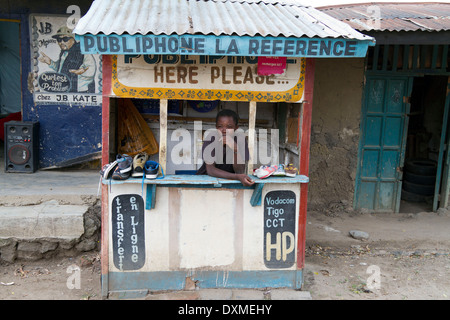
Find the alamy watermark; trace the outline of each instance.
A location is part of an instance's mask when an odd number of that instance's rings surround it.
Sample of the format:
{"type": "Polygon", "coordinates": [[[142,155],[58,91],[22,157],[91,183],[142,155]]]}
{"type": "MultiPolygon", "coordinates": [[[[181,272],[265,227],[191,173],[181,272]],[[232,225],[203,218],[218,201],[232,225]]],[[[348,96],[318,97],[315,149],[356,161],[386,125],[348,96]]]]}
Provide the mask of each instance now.
{"type": "Polygon", "coordinates": [[[378,30],[381,28],[381,9],[379,6],[375,5],[371,5],[367,7],[366,11],[367,15],[368,13],[369,19],[367,19],[367,24],[371,29],[378,30]]]}
{"type": "Polygon", "coordinates": [[[366,273],[371,275],[367,278],[366,285],[366,287],[370,290],[377,290],[381,288],[381,270],[379,266],[375,265],[371,265],[366,269],[366,273]]]}
{"type": "Polygon", "coordinates": [[[80,289],[81,287],[81,271],[80,267],[74,264],[67,267],[66,272],[67,273],[71,275],[67,278],[66,284],[67,288],[71,290],[74,289],[80,289]]]}
{"type": "MultiPolygon", "coordinates": [[[[208,129],[203,133],[201,121],[194,121],[194,131],[181,128],[174,130],[170,137],[170,141],[177,143],[171,148],[170,155],[171,160],[175,165],[186,164],[202,164],[203,162],[221,164],[225,163],[230,164],[246,164],[245,157],[248,147],[247,138],[250,132],[249,130],[244,131],[243,129],[229,130],[225,133],[216,129],[208,129]],[[198,138],[203,141],[204,145],[199,146],[196,142],[198,138]],[[185,154],[194,155],[193,157],[186,157],[185,154]],[[236,153],[239,157],[233,158],[236,153]]],[[[250,163],[254,164],[259,163],[263,165],[275,164],[279,163],[279,129],[258,129],[254,130],[255,138],[254,152],[250,157],[250,163]]]]}
{"type": "Polygon", "coordinates": [[[67,7],[66,12],[67,13],[72,15],[68,17],[67,22],[66,24],[69,29],[74,29],[81,17],[81,10],[79,6],[77,5],[71,5],[67,7]]]}

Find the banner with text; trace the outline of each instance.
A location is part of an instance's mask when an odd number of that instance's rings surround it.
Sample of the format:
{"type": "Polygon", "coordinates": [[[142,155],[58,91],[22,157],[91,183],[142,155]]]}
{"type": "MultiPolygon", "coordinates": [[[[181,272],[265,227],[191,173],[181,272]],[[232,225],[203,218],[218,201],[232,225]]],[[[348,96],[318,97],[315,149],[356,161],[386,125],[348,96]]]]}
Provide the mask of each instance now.
{"type": "Polygon", "coordinates": [[[86,54],[115,54],[119,55],[136,54],[203,55],[250,56],[273,56],[296,57],[365,57],[369,45],[373,46],[375,41],[367,40],[358,40],[338,38],[302,38],[231,36],[197,35],[119,35],[115,34],[107,35],[100,34],[96,35],[87,34],[75,36],[80,41],[82,52],[86,54]]]}
{"type": "Polygon", "coordinates": [[[290,58],[286,60],[286,67],[282,74],[258,75],[258,57],[207,56],[167,55],[121,55],[113,56],[112,87],[113,92],[116,96],[132,98],[167,99],[242,101],[273,102],[298,102],[302,100],[305,78],[305,58],[290,58]]]}

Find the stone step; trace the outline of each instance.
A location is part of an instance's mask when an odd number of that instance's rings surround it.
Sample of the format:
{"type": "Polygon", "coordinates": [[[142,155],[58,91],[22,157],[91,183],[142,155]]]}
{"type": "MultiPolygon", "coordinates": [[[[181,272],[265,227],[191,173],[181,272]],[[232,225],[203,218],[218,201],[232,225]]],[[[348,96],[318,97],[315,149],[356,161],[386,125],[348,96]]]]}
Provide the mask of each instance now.
{"type": "Polygon", "coordinates": [[[84,225],[83,221],[84,215],[89,208],[87,205],[60,205],[55,199],[38,205],[22,206],[0,206],[0,238],[11,238],[30,239],[43,238],[72,239],[79,238],[84,232],[84,225]]]}
{"type": "Polygon", "coordinates": [[[16,207],[38,205],[42,204],[49,201],[55,201],[62,205],[90,205],[98,199],[100,199],[100,195],[92,194],[56,194],[52,193],[34,194],[22,193],[24,194],[12,194],[0,195],[0,207],[16,207]]]}
{"type": "Polygon", "coordinates": [[[0,206],[0,259],[11,263],[17,258],[35,260],[70,251],[67,255],[73,255],[98,248],[98,244],[100,225],[99,209],[100,207],[99,200],[89,204],[61,204],[56,200],[50,200],[36,205],[16,206],[0,206]]]}

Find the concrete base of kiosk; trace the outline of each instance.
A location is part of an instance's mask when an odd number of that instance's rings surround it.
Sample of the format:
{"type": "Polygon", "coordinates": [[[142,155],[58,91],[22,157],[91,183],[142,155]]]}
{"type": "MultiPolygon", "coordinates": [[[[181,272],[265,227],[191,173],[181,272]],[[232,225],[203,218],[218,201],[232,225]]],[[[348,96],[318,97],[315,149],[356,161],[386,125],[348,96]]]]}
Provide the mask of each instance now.
{"type": "Polygon", "coordinates": [[[244,187],[237,181],[219,179],[206,176],[167,176],[163,179],[150,180],[130,179],[124,181],[104,180],[108,190],[108,273],[102,276],[102,293],[133,291],[140,292],[163,290],[183,290],[188,277],[200,288],[250,288],[283,287],[299,289],[303,283],[302,269],[298,269],[298,232],[300,185],[309,181],[305,176],[260,179],[251,187],[244,187]]]}

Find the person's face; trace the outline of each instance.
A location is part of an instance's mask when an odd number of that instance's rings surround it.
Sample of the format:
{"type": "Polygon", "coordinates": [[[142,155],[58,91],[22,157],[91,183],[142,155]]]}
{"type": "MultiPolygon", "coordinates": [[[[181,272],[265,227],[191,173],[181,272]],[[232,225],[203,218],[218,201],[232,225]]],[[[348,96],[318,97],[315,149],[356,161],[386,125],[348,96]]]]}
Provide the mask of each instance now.
{"type": "Polygon", "coordinates": [[[234,121],[233,117],[229,116],[221,116],[223,117],[219,117],[216,123],[216,129],[221,133],[224,145],[226,142],[226,137],[227,131],[228,129],[230,134],[234,132],[234,130],[238,129],[238,126],[234,121]]]}
{"type": "Polygon", "coordinates": [[[72,47],[75,42],[74,38],[69,36],[61,36],[55,39],[57,40],[59,47],[60,45],[61,50],[68,50],[72,47]]]}

